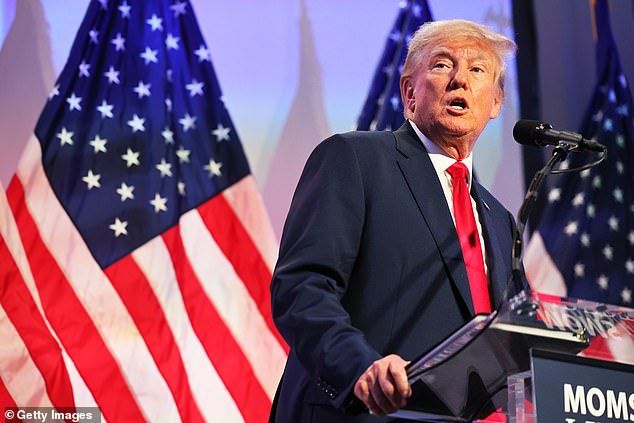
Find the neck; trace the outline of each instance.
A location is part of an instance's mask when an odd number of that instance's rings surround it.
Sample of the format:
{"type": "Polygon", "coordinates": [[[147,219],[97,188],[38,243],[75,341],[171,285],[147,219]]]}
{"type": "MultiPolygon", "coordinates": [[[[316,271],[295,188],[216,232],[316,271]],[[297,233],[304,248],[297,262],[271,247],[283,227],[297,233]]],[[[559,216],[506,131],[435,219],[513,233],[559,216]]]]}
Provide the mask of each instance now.
{"type": "Polygon", "coordinates": [[[428,137],[428,138],[448,155],[459,161],[461,161],[470,156],[476,141],[474,140],[461,139],[461,137],[452,137],[448,138],[442,137],[428,137]]]}

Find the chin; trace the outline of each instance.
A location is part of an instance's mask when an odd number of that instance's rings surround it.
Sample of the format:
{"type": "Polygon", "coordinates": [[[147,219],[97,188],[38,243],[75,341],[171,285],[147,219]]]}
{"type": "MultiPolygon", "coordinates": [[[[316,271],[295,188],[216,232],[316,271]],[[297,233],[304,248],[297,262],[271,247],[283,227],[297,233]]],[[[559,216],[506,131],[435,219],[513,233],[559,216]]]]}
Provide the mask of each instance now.
{"type": "Polygon", "coordinates": [[[473,128],[467,125],[462,124],[454,122],[441,122],[441,127],[443,128],[444,132],[453,136],[460,137],[465,136],[469,134],[474,132],[473,128]]]}

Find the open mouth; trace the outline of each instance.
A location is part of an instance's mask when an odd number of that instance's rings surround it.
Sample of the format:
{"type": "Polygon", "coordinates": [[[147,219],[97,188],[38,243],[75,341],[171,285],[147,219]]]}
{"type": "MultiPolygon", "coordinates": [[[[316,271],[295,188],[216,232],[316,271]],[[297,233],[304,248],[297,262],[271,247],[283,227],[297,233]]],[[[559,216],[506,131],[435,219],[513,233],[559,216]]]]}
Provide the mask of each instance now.
{"type": "Polygon", "coordinates": [[[463,110],[467,108],[467,104],[465,100],[458,98],[451,101],[450,100],[449,106],[451,109],[458,110],[463,110]]]}

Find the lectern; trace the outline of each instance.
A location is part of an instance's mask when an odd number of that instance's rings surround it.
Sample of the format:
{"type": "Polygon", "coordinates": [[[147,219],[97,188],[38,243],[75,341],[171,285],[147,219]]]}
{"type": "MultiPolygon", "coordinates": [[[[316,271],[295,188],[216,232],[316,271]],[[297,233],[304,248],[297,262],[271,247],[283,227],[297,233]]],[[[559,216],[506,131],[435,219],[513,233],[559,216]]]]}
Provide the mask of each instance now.
{"type": "Polygon", "coordinates": [[[396,412],[392,416],[424,421],[461,422],[477,421],[496,410],[506,416],[506,421],[521,423],[568,423],[592,421],[634,422],[634,309],[546,295],[524,291],[509,300],[497,311],[488,315],[478,315],[438,345],[409,364],[407,371],[413,394],[406,407],[396,412]]]}

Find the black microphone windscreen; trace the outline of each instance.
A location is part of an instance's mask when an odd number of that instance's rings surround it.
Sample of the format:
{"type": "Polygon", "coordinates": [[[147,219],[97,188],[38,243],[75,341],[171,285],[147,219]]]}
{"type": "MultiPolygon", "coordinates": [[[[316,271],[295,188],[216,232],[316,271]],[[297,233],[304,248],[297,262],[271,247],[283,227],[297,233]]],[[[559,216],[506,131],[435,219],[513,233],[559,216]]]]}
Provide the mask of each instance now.
{"type": "Polygon", "coordinates": [[[540,129],[551,126],[543,122],[534,120],[519,120],[515,125],[513,129],[513,136],[516,141],[517,142],[524,145],[539,146],[543,145],[539,141],[541,133],[540,129]]]}

